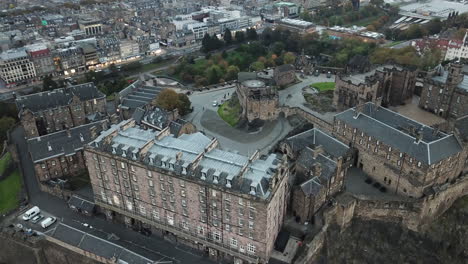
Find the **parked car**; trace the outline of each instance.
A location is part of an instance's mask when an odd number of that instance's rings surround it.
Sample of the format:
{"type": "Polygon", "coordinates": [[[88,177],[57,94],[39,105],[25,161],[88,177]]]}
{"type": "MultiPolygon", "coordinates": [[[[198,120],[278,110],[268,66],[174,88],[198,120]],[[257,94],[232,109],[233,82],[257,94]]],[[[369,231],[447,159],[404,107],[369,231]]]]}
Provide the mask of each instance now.
{"type": "Polygon", "coordinates": [[[40,213],[40,211],[39,207],[35,206],[33,207],[24,213],[22,219],[23,217],[23,220],[27,221],[34,217],[40,213]]]}
{"type": "Polygon", "coordinates": [[[45,217],[42,215],[37,215],[31,219],[31,222],[35,224],[36,223],[37,223],[45,217]]]}
{"type": "Polygon", "coordinates": [[[331,78],[331,73],[332,72],[328,71],[326,76],[327,78],[331,78]]]}
{"type": "Polygon", "coordinates": [[[213,101],[213,107],[214,107],[218,106],[218,102],[217,101],[213,101]]]}
{"type": "Polygon", "coordinates": [[[47,228],[56,222],[56,218],[54,217],[49,217],[47,218],[41,222],[41,225],[44,229],[47,228]]]}

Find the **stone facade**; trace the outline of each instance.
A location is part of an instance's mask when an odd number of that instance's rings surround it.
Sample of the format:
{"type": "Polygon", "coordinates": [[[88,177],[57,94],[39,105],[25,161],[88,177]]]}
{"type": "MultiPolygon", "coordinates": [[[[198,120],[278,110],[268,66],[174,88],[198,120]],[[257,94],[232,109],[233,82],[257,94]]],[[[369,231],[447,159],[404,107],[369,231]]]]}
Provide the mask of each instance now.
{"type": "Polygon", "coordinates": [[[423,109],[434,113],[448,120],[454,120],[463,116],[468,115],[468,78],[465,78],[463,71],[463,65],[459,63],[452,63],[446,72],[440,65],[433,75],[426,77],[418,106],[423,109]]]}
{"type": "Polygon", "coordinates": [[[423,196],[432,189],[437,188],[460,176],[464,167],[467,153],[454,135],[449,135],[406,118],[384,108],[368,103],[361,108],[350,109],[340,114],[335,116],[333,132],[334,136],[343,142],[355,148],[357,152],[355,159],[355,166],[361,168],[365,173],[384,186],[391,192],[405,196],[419,198],[423,196]]]}
{"type": "Polygon", "coordinates": [[[16,103],[19,113],[19,118],[25,132],[27,138],[37,137],[82,125],[87,123],[87,116],[99,113],[106,113],[106,100],[105,95],[98,91],[91,82],[86,84],[66,88],[62,88],[49,92],[45,92],[24,96],[18,97],[16,103]]]}
{"type": "MultiPolygon", "coordinates": [[[[217,140],[207,141],[198,133],[177,138],[168,135],[168,129],[158,132],[156,136],[148,136],[148,142],[139,148],[138,156],[128,156],[124,153],[137,153],[127,147],[116,146],[115,137],[120,142],[134,133],[138,134],[139,141],[147,132],[136,128],[134,121],[124,121],[115,128],[105,132],[85,149],[85,157],[97,205],[104,209],[108,218],[121,218],[130,226],[147,227],[173,234],[176,239],[187,241],[186,244],[209,252],[210,257],[217,259],[226,258],[241,263],[241,261],[266,263],[273,248],[273,244],[280,229],[286,212],[289,191],[288,180],[289,174],[285,159],[281,160],[265,186],[271,194],[261,197],[253,195],[252,185],[249,193],[240,190],[243,181],[251,181],[241,175],[249,171],[250,163],[263,162],[255,153],[243,167],[238,175],[234,175],[232,182],[222,174],[218,174],[205,167],[211,155],[219,155],[219,162],[231,155],[217,149],[217,140]],[[164,145],[167,140],[174,149],[181,144],[188,148],[194,147],[191,142],[208,142],[203,151],[195,155],[199,158],[189,164],[183,163],[183,159],[189,158],[191,154],[182,150],[176,153],[176,157],[164,158],[164,152],[152,152],[164,145]],[[148,150],[149,160],[143,157],[148,150]],[[173,158],[180,159],[173,163],[173,158]]],[[[220,164],[216,169],[225,170],[229,169],[220,164]]],[[[139,143],[134,143],[136,149],[139,143]]]]}
{"type": "Polygon", "coordinates": [[[402,104],[411,99],[414,91],[415,84],[416,72],[395,66],[382,66],[372,71],[360,74],[342,75],[337,75],[335,80],[336,86],[334,93],[333,104],[335,108],[341,111],[367,102],[371,102],[377,105],[392,106],[402,104]]]}
{"type": "Polygon", "coordinates": [[[275,88],[266,85],[263,81],[257,80],[247,80],[237,84],[236,92],[240,103],[242,108],[242,116],[250,122],[257,119],[264,120],[273,120],[278,117],[278,113],[277,109],[279,104],[279,98],[278,93],[275,88]]]}
{"type": "Polygon", "coordinates": [[[296,80],[295,69],[293,65],[289,64],[285,64],[275,68],[274,71],[273,78],[277,86],[286,86],[295,82],[296,80]]]}

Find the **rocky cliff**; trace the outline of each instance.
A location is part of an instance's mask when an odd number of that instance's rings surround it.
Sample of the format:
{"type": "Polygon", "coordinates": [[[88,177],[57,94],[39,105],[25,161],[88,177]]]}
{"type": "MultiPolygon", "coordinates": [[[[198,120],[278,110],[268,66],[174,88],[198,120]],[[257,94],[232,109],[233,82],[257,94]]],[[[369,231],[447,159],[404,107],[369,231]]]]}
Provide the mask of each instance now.
{"type": "Polygon", "coordinates": [[[331,226],[327,232],[324,247],[316,263],[380,263],[422,263],[426,264],[437,263],[464,264],[468,263],[468,195],[454,203],[454,205],[437,220],[428,226],[424,232],[419,233],[403,228],[398,224],[379,221],[366,221],[354,219],[351,225],[341,233],[338,226],[331,226]]]}

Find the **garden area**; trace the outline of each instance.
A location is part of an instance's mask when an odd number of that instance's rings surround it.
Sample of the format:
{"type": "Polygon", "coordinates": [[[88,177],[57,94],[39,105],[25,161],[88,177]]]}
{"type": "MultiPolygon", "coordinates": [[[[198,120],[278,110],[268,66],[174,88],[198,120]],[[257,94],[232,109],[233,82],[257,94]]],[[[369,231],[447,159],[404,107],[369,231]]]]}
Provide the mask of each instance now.
{"type": "Polygon", "coordinates": [[[16,168],[14,164],[10,153],[6,153],[0,160],[0,214],[4,214],[18,207],[20,203],[20,194],[22,186],[22,180],[21,175],[18,168],[16,168]]]}
{"type": "Polygon", "coordinates": [[[304,88],[303,91],[303,96],[306,101],[305,106],[312,110],[320,113],[333,112],[336,110],[332,105],[333,99],[333,95],[335,87],[335,82],[317,82],[319,83],[314,83],[309,86],[314,89],[304,88]]]}
{"type": "Polygon", "coordinates": [[[242,110],[241,106],[236,95],[234,95],[231,99],[223,103],[218,109],[218,115],[227,123],[231,126],[236,126],[239,121],[241,116],[242,110]]]}

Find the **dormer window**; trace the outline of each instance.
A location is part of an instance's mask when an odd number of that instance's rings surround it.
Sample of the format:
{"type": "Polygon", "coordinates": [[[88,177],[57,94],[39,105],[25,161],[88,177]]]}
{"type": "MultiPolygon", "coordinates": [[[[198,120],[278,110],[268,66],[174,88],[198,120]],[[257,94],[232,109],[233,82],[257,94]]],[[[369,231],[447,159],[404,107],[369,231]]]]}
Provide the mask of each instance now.
{"type": "Polygon", "coordinates": [[[126,151],[124,149],[122,152],[122,157],[126,157],[126,151]]]}
{"type": "Polygon", "coordinates": [[[80,135],[80,141],[83,142],[84,142],[84,138],[82,134],[80,133],[79,137],[80,135]]]}
{"type": "Polygon", "coordinates": [[[226,180],[226,186],[227,188],[231,188],[232,186],[231,180],[227,179],[229,180],[226,180]]]}
{"type": "Polygon", "coordinates": [[[256,194],[256,187],[254,186],[250,186],[250,190],[249,194],[254,195],[256,194]]]}
{"type": "Polygon", "coordinates": [[[52,151],[52,145],[51,147],[50,143],[48,143],[48,151],[52,151]]]}
{"type": "Polygon", "coordinates": [[[218,184],[219,178],[218,176],[215,176],[213,182],[213,183],[218,184]]]}

